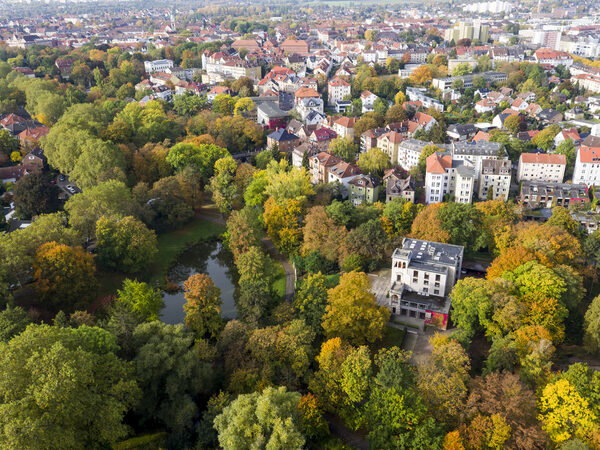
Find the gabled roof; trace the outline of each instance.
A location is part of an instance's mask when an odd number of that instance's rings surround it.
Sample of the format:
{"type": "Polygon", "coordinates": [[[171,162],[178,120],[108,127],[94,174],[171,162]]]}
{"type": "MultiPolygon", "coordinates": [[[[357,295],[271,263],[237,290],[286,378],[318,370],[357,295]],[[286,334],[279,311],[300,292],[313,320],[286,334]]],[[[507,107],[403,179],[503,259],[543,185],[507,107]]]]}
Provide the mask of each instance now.
{"type": "Polygon", "coordinates": [[[268,138],[272,139],[278,142],[280,142],[298,140],[297,136],[291,133],[290,133],[283,128],[280,128],[268,135],[268,138]]]}

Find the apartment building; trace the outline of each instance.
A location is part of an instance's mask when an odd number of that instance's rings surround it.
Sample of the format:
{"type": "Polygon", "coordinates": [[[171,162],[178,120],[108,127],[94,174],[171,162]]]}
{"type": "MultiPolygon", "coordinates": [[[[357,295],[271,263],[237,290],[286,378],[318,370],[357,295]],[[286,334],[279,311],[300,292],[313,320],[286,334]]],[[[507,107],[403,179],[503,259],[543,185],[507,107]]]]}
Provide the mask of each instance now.
{"type": "Polygon", "coordinates": [[[471,203],[475,185],[476,174],[473,166],[469,161],[454,159],[450,152],[436,152],[428,157],[426,161],[425,193],[425,200],[427,204],[442,202],[446,195],[454,195],[454,200],[458,203],[471,203]]]}
{"type": "Polygon", "coordinates": [[[392,269],[389,296],[378,301],[390,309],[393,315],[421,320],[426,324],[430,323],[441,329],[446,329],[451,303],[449,295],[460,276],[462,267],[464,248],[459,246],[409,238],[404,238],[401,248],[397,248],[392,255],[392,269]]]}
{"type": "Polygon", "coordinates": [[[160,59],[162,60],[146,61],[144,63],[145,72],[149,74],[156,72],[163,72],[174,67],[173,61],[168,59],[160,59]]]}
{"type": "Polygon", "coordinates": [[[577,155],[573,175],[573,183],[583,183],[589,186],[600,186],[600,137],[589,135],[583,142],[577,151],[577,155]]]}
{"type": "Polygon", "coordinates": [[[495,200],[499,199],[507,201],[510,190],[511,176],[511,169],[512,165],[510,160],[484,160],[482,163],[482,170],[480,174],[478,196],[480,200],[490,199],[495,200]]]}
{"type": "Polygon", "coordinates": [[[453,41],[455,43],[463,39],[475,40],[479,40],[484,43],[488,42],[489,34],[489,26],[483,24],[478,19],[471,22],[460,22],[456,24],[451,28],[445,30],[444,39],[449,42],[453,41]]]}
{"type": "Polygon", "coordinates": [[[335,77],[328,82],[328,104],[333,105],[344,100],[345,97],[351,95],[351,87],[350,83],[343,79],[339,77],[335,77]]]}
{"type": "Polygon", "coordinates": [[[393,165],[398,159],[398,151],[400,143],[404,140],[404,137],[399,133],[395,131],[390,131],[380,136],[377,140],[377,147],[379,148],[387,154],[393,165]]]}
{"type": "Polygon", "coordinates": [[[425,89],[421,89],[412,87],[406,87],[406,95],[410,101],[418,101],[427,109],[431,107],[441,112],[445,111],[444,110],[444,105],[440,101],[426,95],[425,89]]]}
{"type": "Polygon", "coordinates": [[[386,203],[391,201],[396,198],[400,198],[414,203],[415,199],[415,192],[416,192],[414,180],[410,175],[405,175],[397,167],[386,170],[383,179],[386,191],[386,203]]]}
{"type": "Polygon", "coordinates": [[[566,156],[558,154],[526,153],[522,153],[519,158],[517,177],[517,182],[526,181],[536,181],[562,183],[564,177],[566,166],[566,156]]]}
{"type": "MultiPolygon", "coordinates": [[[[397,151],[397,160],[392,160],[392,164],[396,161],[399,166],[406,171],[410,171],[418,165],[419,158],[424,147],[432,143],[410,138],[402,141],[398,144],[397,151]]],[[[444,148],[444,146],[438,145],[439,147],[444,148]]]]}
{"type": "Polygon", "coordinates": [[[478,76],[483,77],[486,82],[491,83],[496,83],[507,80],[507,74],[502,72],[492,72],[485,72],[476,74],[472,74],[460,76],[455,76],[440,78],[434,78],[432,81],[433,87],[443,91],[447,89],[451,88],[453,82],[459,79],[463,81],[464,89],[473,87],[473,79],[478,76]]]}

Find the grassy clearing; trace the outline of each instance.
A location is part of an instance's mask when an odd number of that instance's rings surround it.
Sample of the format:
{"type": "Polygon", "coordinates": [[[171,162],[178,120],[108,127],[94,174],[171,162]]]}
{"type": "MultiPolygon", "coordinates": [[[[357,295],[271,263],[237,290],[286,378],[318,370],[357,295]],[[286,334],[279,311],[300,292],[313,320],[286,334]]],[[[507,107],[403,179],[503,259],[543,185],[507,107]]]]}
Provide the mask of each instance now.
{"type": "Polygon", "coordinates": [[[148,272],[149,281],[163,283],[167,273],[173,262],[181,252],[191,245],[209,239],[214,239],[220,236],[225,230],[224,226],[213,222],[201,219],[196,219],[180,229],[158,235],[158,253],[154,261],[150,266],[148,272]]]}
{"type": "Polygon", "coordinates": [[[286,286],[286,279],[285,270],[282,263],[278,260],[274,260],[275,268],[274,280],[272,286],[274,296],[279,300],[283,301],[285,296],[286,286]]]}

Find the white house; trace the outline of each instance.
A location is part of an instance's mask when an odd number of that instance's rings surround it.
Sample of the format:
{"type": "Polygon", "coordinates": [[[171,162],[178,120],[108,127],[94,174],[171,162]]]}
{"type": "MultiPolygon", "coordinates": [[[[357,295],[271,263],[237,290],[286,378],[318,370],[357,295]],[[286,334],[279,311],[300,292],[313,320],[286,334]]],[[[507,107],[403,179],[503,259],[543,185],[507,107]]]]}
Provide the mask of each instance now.
{"type": "Polygon", "coordinates": [[[453,195],[457,203],[471,203],[473,195],[475,182],[475,171],[472,165],[467,161],[453,159],[452,154],[448,153],[437,152],[427,157],[425,184],[426,196],[425,194],[427,204],[442,202],[446,194],[453,195]]]}
{"type": "Polygon", "coordinates": [[[363,115],[365,113],[374,111],[374,104],[378,97],[374,94],[369,91],[366,90],[362,92],[360,97],[362,102],[362,111],[363,115]]]}
{"type": "Polygon", "coordinates": [[[511,174],[511,169],[512,165],[510,160],[484,160],[482,163],[482,170],[480,174],[478,196],[480,200],[484,200],[488,198],[489,193],[491,192],[491,200],[501,199],[507,201],[510,190],[511,174]]]}

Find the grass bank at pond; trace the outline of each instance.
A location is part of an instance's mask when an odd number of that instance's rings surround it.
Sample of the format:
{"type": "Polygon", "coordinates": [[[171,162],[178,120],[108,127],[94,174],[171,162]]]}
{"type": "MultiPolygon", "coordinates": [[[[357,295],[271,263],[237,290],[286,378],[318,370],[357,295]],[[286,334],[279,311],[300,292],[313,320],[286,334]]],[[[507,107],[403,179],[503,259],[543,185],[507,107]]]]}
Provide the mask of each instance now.
{"type": "Polygon", "coordinates": [[[214,222],[201,219],[194,219],[193,221],[176,230],[158,235],[158,252],[154,261],[149,267],[148,271],[149,273],[148,277],[150,282],[164,283],[168,271],[178,256],[187,248],[192,245],[208,239],[215,239],[225,232],[225,226],[214,222]]]}

